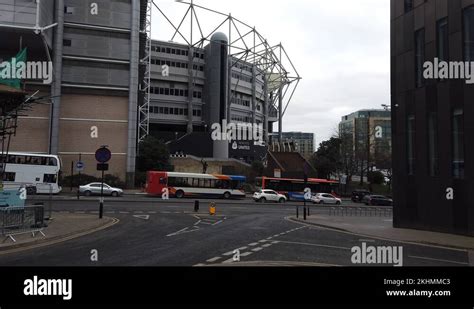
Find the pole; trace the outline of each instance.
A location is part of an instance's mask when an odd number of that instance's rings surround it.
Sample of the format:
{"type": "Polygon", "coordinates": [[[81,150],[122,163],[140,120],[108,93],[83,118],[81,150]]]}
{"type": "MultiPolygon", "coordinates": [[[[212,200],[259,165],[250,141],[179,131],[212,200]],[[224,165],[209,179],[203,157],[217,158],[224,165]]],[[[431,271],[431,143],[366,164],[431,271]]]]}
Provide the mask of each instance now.
{"type": "Polygon", "coordinates": [[[101,219],[103,218],[104,202],[103,194],[104,182],[104,170],[102,170],[102,177],[101,182],[102,180],[101,189],[101,195],[100,206],[99,215],[99,219],[101,219]]]}
{"type": "Polygon", "coordinates": [[[70,186],[71,188],[70,189],[72,193],[73,184],[74,172],[74,163],[75,162],[71,161],[71,179],[70,186]]]}

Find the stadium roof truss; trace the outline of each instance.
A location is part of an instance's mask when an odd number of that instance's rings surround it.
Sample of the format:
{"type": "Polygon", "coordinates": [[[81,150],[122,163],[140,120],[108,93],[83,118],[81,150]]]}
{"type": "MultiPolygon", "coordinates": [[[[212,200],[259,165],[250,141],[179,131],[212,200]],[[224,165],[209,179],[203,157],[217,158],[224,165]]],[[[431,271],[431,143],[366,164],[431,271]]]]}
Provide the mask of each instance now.
{"type": "MultiPolygon", "coordinates": [[[[282,133],[282,120],[299,84],[301,77],[296,69],[287,52],[282,44],[272,45],[260,33],[256,28],[248,25],[230,14],[226,14],[195,4],[194,1],[175,0],[181,4],[189,6],[178,24],[172,22],[166,13],[160,6],[160,0],[149,0],[149,4],[155,8],[167,22],[172,29],[173,34],[169,41],[183,43],[192,48],[203,49],[205,45],[209,43],[214,33],[221,32],[226,34],[229,42],[227,46],[230,58],[229,67],[236,67],[241,63],[251,64],[256,70],[256,76],[262,77],[265,82],[265,91],[259,99],[268,103],[268,110],[276,111],[276,117],[279,123],[279,132],[282,133]],[[208,24],[210,19],[216,21],[215,26],[206,32],[201,22],[204,18],[208,24]]],[[[145,111],[149,109],[150,99],[149,92],[140,116],[146,120],[145,125],[150,123],[145,111]]],[[[150,42],[149,54],[146,58],[150,63],[147,65],[151,66],[151,46],[150,42]]],[[[228,90],[228,101],[231,102],[234,91],[228,90]]],[[[145,84],[150,84],[149,76],[145,76],[145,84]]],[[[235,86],[235,91],[239,85],[240,79],[235,86]]],[[[151,28],[148,34],[151,41],[151,28]]],[[[147,130],[141,130],[144,134],[147,130]]]]}

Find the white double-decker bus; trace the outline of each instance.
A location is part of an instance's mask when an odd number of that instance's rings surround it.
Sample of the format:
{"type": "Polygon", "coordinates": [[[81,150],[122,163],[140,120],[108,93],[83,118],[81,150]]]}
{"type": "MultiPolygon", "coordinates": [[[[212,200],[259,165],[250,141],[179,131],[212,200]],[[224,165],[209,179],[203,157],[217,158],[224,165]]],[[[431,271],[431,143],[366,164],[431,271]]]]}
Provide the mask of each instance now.
{"type": "Polygon", "coordinates": [[[0,168],[5,169],[3,180],[3,187],[8,190],[17,189],[21,187],[31,187],[35,188],[35,192],[39,194],[47,194],[51,193],[56,194],[60,193],[62,188],[59,185],[59,175],[61,168],[61,162],[59,157],[55,155],[51,155],[27,153],[11,152],[5,156],[2,152],[0,159],[0,165],[3,161],[5,163],[0,168]]]}

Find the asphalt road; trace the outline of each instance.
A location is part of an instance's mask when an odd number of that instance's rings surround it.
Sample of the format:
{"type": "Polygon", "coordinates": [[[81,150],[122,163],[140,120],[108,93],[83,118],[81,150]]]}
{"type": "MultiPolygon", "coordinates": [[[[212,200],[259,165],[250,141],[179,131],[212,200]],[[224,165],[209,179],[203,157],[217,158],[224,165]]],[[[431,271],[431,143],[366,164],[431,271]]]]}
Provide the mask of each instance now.
{"type": "MultiPolygon", "coordinates": [[[[356,235],[295,223],[286,219],[295,214],[295,206],[303,204],[258,204],[251,201],[217,201],[217,216],[212,217],[207,214],[208,200],[202,201],[200,213],[193,213],[193,200],[172,200],[168,201],[147,200],[138,197],[135,202],[120,200],[106,201],[104,215],[119,218],[121,222],[107,230],[51,246],[4,255],[0,255],[0,266],[231,266],[235,265],[308,266],[360,266],[351,262],[352,253],[350,249],[365,242],[371,246],[403,246],[403,266],[469,266],[469,257],[466,251],[384,241],[370,238],[362,239],[356,235]],[[91,250],[97,250],[99,261],[95,262],[91,261],[91,250]],[[234,258],[241,261],[235,263],[234,258]]],[[[98,207],[97,197],[79,201],[52,201],[52,212],[69,212],[97,214],[98,207]]],[[[328,208],[320,207],[312,207],[312,213],[325,212],[328,208]]]]}

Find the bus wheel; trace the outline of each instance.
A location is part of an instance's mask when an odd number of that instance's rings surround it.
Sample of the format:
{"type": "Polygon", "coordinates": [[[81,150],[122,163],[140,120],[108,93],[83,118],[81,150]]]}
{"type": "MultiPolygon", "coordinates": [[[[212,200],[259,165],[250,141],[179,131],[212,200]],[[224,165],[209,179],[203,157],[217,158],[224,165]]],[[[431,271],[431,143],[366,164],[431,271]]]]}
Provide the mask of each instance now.
{"type": "Polygon", "coordinates": [[[84,195],[87,196],[91,196],[91,191],[85,191],[84,195]]]}
{"type": "Polygon", "coordinates": [[[184,192],[182,190],[178,190],[180,191],[177,191],[175,197],[176,195],[176,198],[180,199],[184,197],[184,192]]]}
{"type": "Polygon", "coordinates": [[[227,200],[231,198],[231,194],[229,192],[225,192],[223,196],[225,200],[226,199],[227,200]]]}

